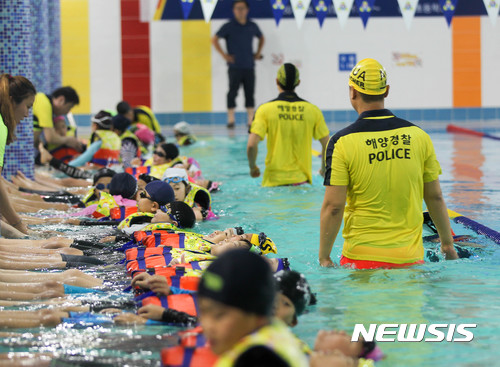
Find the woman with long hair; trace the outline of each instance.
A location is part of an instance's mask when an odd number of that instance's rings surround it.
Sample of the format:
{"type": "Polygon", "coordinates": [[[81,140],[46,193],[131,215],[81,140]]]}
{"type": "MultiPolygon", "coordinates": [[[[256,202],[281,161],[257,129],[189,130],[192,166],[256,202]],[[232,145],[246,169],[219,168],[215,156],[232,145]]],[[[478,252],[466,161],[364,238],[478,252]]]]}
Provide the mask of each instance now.
{"type": "MultiPolygon", "coordinates": [[[[32,106],[35,98],[36,90],[32,83],[26,78],[22,76],[12,76],[9,74],[2,74],[0,77],[0,175],[4,165],[4,155],[6,146],[16,140],[16,128],[23,118],[29,117],[29,110],[32,106]]],[[[11,203],[6,187],[0,179],[0,213],[4,221],[23,233],[28,233],[28,229],[14,209],[11,203]]]]}

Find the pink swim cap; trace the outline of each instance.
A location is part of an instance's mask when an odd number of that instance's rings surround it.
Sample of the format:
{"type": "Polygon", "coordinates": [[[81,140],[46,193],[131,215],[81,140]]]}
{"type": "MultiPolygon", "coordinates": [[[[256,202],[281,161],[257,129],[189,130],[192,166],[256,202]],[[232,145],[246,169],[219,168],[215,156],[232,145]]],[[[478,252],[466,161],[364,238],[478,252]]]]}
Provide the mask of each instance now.
{"type": "Polygon", "coordinates": [[[153,144],[155,140],[155,133],[146,126],[142,124],[138,124],[136,125],[137,129],[135,135],[144,143],[148,145],[153,144]]]}

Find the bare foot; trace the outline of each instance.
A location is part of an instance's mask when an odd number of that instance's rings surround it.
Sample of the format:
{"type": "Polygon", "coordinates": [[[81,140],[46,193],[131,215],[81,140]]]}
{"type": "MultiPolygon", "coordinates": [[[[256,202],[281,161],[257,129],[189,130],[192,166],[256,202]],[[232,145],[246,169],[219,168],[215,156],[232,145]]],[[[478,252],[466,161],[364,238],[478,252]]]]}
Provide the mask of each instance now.
{"type": "Polygon", "coordinates": [[[43,145],[41,142],[38,147],[39,148],[40,156],[40,162],[43,164],[45,164],[49,162],[53,157],[49,152],[43,145]]]}

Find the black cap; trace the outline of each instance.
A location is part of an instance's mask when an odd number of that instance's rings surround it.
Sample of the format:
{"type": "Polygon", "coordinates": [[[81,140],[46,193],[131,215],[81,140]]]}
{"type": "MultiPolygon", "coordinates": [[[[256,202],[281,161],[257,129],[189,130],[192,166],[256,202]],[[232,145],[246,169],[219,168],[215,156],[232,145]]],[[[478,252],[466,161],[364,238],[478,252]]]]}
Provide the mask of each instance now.
{"type": "Polygon", "coordinates": [[[111,179],[109,190],[111,195],[121,195],[123,198],[132,199],[137,191],[137,182],[135,178],[131,175],[127,173],[118,173],[111,179]]]}
{"type": "MultiPolygon", "coordinates": [[[[274,276],[276,280],[278,290],[284,295],[289,298],[294,305],[297,316],[300,316],[308,305],[312,304],[313,296],[309,285],[303,274],[290,270],[283,270],[276,273],[274,276]]],[[[314,298],[314,304],[315,302],[315,296],[314,298]]]]}
{"type": "Polygon", "coordinates": [[[169,184],[165,182],[160,180],[156,180],[149,183],[145,186],[145,190],[149,195],[151,199],[159,204],[159,206],[163,206],[175,200],[175,196],[174,192],[172,188],[169,184]]]}
{"type": "Polygon", "coordinates": [[[196,218],[193,209],[187,204],[181,201],[173,201],[167,206],[170,208],[172,217],[178,224],[178,228],[191,228],[195,226],[196,218]]]}
{"type": "Polygon", "coordinates": [[[165,151],[166,157],[164,158],[170,159],[174,159],[178,157],[179,155],[179,151],[178,147],[175,144],[171,143],[163,143],[159,146],[165,151]]]}
{"type": "Polygon", "coordinates": [[[131,121],[122,115],[120,114],[118,114],[112,118],[112,120],[113,128],[122,132],[123,132],[131,125],[131,121]]]}
{"type": "Polygon", "coordinates": [[[93,177],[93,184],[95,185],[100,178],[107,177],[113,177],[117,174],[116,173],[115,171],[108,168],[102,168],[95,173],[93,177]]]}
{"type": "Polygon", "coordinates": [[[273,306],[276,290],[275,284],[270,266],[265,259],[260,256],[245,250],[237,249],[226,252],[219,257],[207,268],[202,277],[199,286],[198,295],[221,303],[225,305],[237,308],[245,312],[265,316],[272,316],[273,306]]]}

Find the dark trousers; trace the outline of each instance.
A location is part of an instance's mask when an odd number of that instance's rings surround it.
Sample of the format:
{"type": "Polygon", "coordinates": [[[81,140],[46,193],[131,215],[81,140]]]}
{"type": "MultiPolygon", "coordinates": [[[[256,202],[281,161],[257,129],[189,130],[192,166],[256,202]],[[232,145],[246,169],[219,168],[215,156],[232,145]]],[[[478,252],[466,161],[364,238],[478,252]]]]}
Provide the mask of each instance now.
{"type": "Polygon", "coordinates": [[[255,74],[254,69],[242,69],[228,68],[229,84],[229,90],[227,94],[227,107],[228,109],[237,107],[235,100],[237,96],[240,85],[242,84],[244,89],[245,99],[245,108],[254,107],[255,74]]]}

